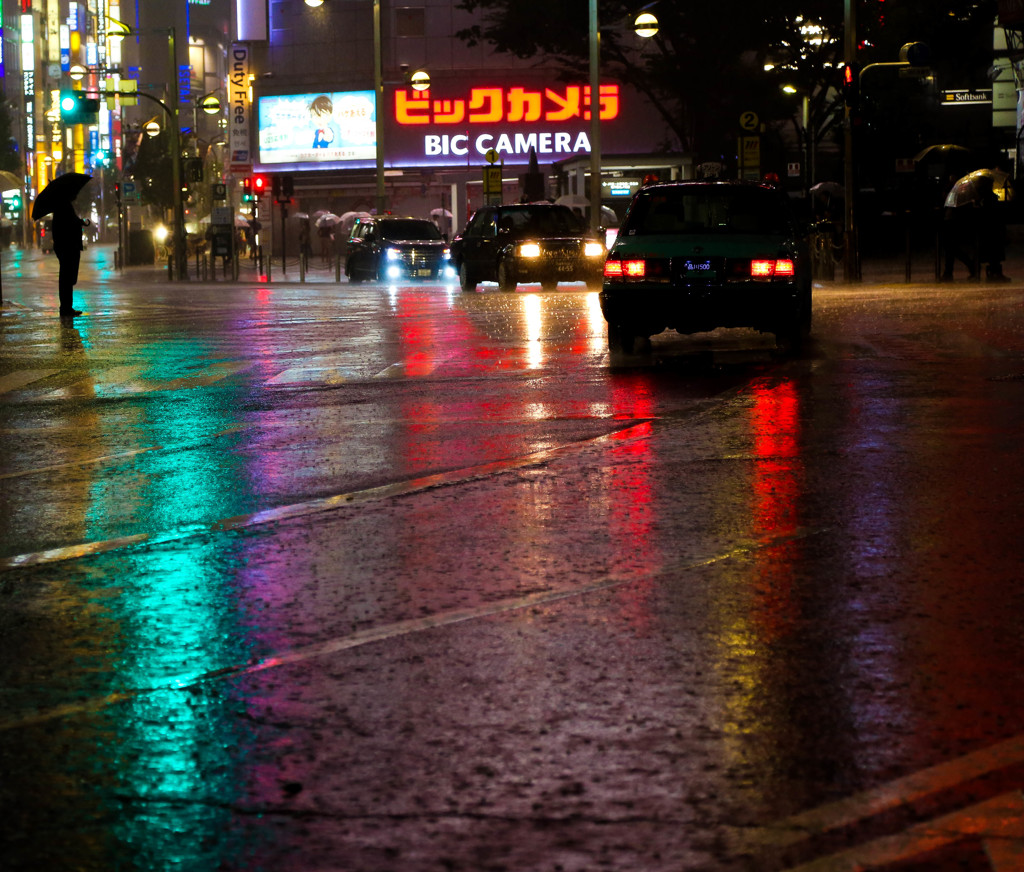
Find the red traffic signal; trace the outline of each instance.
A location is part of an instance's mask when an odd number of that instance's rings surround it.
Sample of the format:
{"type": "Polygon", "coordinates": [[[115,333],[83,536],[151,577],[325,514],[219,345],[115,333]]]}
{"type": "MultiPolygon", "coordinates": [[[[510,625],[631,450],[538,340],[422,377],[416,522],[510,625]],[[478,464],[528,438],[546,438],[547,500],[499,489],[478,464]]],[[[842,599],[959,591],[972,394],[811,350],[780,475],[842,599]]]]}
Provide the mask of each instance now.
{"type": "Polygon", "coordinates": [[[252,176],[252,188],[254,196],[261,196],[267,191],[267,181],[265,176],[259,175],[252,176]]]}
{"type": "Polygon", "coordinates": [[[852,64],[845,64],[842,68],[842,91],[845,104],[852,109],[856,109],[859,96],[859,73],[856,65],[852,64]]]}

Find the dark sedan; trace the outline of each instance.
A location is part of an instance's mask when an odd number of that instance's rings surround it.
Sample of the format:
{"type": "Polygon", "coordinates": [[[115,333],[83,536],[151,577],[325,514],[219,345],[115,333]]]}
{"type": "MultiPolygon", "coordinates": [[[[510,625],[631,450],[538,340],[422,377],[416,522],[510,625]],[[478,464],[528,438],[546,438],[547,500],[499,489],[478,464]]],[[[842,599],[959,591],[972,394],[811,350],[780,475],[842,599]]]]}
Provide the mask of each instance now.
{"type": "Polygon", "coordinates": [[[682,182],[651,185],[637,191],[605,264],[601,306],[607,323],[610,351],[629,354],[647,344],[648,338],[670,327],[681,333],[697,333],[723,327],[745,327],[775,334],[778,342],[794,348],[810,333],[812,308],[810,264],[806,236],[796,222],[784,195],[770,186],[737,181],[731,182],[682,182]]]}
{"type": "Polygon", "coordinates": [[[448,244],[434,223],[425,219],[390,217],[358,219],[350,232],[345,272],[350,282],[369,280],[391,281],[403,279],[455,279],[450,265],[448,244]]]}
{"type": "Polygon", "coordinates": [[[487,206],[476,211],[464,230],[452,243],[452,262],[459,275],[462,291],[474,291],[480,282],[497,282],[501,291],[514,291],[519,283],[539,282],[546,289],[552,289],[561,281],[582,281],[596,289],[601,285],[602,266],[606,251],[604,245],[585,231],[580,220],[568,207],[554,204],[541,203],[487,206]]]}

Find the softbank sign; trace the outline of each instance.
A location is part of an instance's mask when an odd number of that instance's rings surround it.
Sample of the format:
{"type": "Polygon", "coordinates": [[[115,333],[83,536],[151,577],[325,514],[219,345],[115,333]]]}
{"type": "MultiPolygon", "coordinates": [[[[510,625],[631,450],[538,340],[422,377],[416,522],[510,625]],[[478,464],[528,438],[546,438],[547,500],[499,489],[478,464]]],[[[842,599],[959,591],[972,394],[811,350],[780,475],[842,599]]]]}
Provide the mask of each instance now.
{"type": "MultiPolygon", "coordinates": [[[[590,152],[590,86],[562,85],[557,87],[475,87],[462,94],[442,97],[431,91],[418,92],[402,89],[394,91],[393,122],[396,126],[394,163],[448,165],[479,164],[492,149],[505,163],[527,163],[531,149],[539,156],[554,160],[590,152]]],[[[600,86],[599,109],[602,123],[612,122],[620,116],[620,93],[617,83],[600,86]]]]}

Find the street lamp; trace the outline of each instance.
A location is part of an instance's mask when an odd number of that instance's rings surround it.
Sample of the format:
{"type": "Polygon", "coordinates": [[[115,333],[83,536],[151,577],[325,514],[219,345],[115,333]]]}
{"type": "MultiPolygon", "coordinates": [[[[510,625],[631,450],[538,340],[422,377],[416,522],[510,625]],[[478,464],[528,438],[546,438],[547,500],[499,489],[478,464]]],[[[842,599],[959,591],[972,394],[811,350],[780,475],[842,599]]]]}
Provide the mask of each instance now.
{"type": "MultiPolygon", "coordinates": [[[[590,138],[591,142],[590,163],[590,228],[593,233],[598,233],[600,225],[601,195],[601,158],[600,95],[599,69],[600,65],[600,31],[598,19],[597,0],[588,0],[588,24],[590,103],[590,138]]],[[[652,13],[644,11],[636,17],[633,27],[635,33],[644,38],[651,38],[658,33],[658,20],[652,13]]]]}
{"type": "Polygon", "coordinates": [[[384,179],[384,96],[381,19],[381,0],[373,0],[374,87],[375,93],[376,185],[376,210],[378,215],[383,215],[386,211],[386,193],[384,179]]]}
{"type": "MultiPolygon", "coordinates": [[[[804,193],[805,197],[810,197],[810,187],[813,183],[815,172],[814,138],[810,126],[809,95],[805,90],[802,95],[801,129],[802,139],[804,193]]],[[[787,94],[794,95],[800,93],[798,88],[790,84],[782,85],[782,91],[787,94]]]]}
{"type": "MultiPolygon", "coordinates": [[[[133,97],[142,97],[158,104],[169,117],[169,131],[171,135],[173,201],[172,199],[173,221],[173,234],[174,270],[180,279],[186,278],[184,215],[184,206],[182,196],[182,162],[177,89],[174,84],[176,79],[176,29],[173,27],[156,29],[152,32],[166,34],[168,38],[169,58],[170,63],[168,91],[169,105],[144,92],[128,92],[133,97]]],[[[128,25],[114,18],[109,18],[108,22],[118,29],[108,32],[108,36],[116,42],[128,36],[134,35],[133,29],[128,25]]]]}

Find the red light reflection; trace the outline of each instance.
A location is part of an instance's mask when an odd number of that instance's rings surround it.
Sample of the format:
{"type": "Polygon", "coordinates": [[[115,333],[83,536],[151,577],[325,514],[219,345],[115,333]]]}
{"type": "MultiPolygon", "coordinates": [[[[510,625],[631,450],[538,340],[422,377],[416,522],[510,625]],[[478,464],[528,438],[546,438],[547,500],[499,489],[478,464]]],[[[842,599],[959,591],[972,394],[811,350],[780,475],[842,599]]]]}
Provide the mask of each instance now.
{"type": "MultiPolygon", "coordinates": [[[[798,398],[792,381],[773,385],[763,384],[753,387],[754,403],[751,411],[754,463],[753,477],[752,534],[762,540],[777,540],[796,533],[799,528],[798,499],[802,489],[803,465],[800,453],[798,398]]],[[[758,603],[754,618],[760,623],[763,637],[767,642],[782,635],[798,616],[792,595],[792,566],[797,560],[798,540],[792,539],[758,550],[756,555],[759,583],[757,591],[758,603]]]]}

